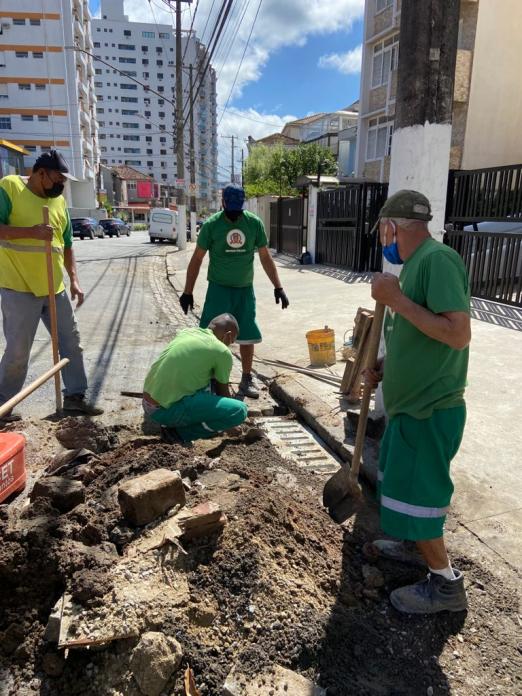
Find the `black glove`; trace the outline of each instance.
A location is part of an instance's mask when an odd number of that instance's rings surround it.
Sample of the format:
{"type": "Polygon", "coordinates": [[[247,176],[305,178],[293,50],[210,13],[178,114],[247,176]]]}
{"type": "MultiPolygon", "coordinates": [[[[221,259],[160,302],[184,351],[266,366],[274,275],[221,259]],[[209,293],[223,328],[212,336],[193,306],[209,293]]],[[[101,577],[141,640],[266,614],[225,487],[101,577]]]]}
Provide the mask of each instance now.
{"type": "Polygon", "coordinates": [[[277,303],[278,305],[281,300],[282,310],[286,309],[289,305],[289,301],[286,294],[283,289],[284,288],[275,288],[274,290],[274,294],[276,305],[277,303]]]}
{"type": "Polygon", "coordinates": [[[180,297],[180,304],[183,311],[186,316],[189,309],[193,310],[194,304],[194,299],[192,294],[183,293],[180,297]]]}

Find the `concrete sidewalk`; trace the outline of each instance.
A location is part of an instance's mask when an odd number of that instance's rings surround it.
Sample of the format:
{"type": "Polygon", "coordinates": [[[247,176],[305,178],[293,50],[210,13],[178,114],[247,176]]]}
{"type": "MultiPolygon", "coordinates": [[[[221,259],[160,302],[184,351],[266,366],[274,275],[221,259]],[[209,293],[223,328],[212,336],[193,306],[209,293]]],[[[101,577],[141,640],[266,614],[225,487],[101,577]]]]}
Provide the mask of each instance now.
{"type": "MultiPolygon", "coordinates": [[[[463,443],[452,467],[455,486],[453,512],[460,524],[516,569],[522,568],[522,487],[518,470],[522,452],[522,430],[519,424],[522,407],[521,381],[522,375],[522,310],[474,300],[469,380],[467,395],[468,419],[463,443]]],[[[265,339],[256,351],[257,358],[278,359],[305,366],[309,364],[305,332],[327,325],[335,330],[337,347],[342,346],[344,331],[351,331],[358,306],[373,308],[368,276],[322,266],[302,266],[280,256],[276,259],[282,283],[290,299],[290,307],[284,312],[275,304],[271,285],[257,261],[255,282],[259,323],[265,339]]],[[[295,373],[291,374],[256,362],[255,367],[261,374],[274,378],[281,394],[296,405],[307,420],[319,424],[318,431],[343,458],[349,459],[352,441],[345,436],[346,405],[334,387],[295,373]]],[[[174,287],[181,292],[184,285],[187,264],[194,245],[184,251],[167,255],[167,272],[174,287]]],[[[206,266],[202,271],[195,290],[196,311],[202,307],[206,290],[206,266]]],[[[367,473],[371,479],[376,453],[371,441],[365,453],[367,473]]],[[[338,362],[331,372],[342,376],[345,362],[338,362]]]]}

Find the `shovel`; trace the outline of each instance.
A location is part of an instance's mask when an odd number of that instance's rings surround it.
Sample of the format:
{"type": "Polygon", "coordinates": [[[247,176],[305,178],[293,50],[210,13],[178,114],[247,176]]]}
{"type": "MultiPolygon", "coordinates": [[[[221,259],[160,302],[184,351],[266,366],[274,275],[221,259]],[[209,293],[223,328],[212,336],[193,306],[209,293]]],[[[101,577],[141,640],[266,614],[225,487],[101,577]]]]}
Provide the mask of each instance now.
{"type": "MultiPolygon", "coordinates": [[[[363,393],[353,455],[350,468],[344,466],[326,482],[323,492],[323,504],[327,509],[335,508],[345,497],[350,497],[355,506],[363,501],[362,490],[358,480],[361,459],[366,429],[372,386],[365,382],[363,393]]],[[[365,368],[376,366],[385,308],[382,304],[376,303],[375,310],[369,337],[365,368]]]]}
{"type": "MultiPolygon", "coordinates": [[[[56,303],[54,285],[54,276],[52,254],[52,241],[45,241],[46,263],[48,290],[51,337],[53,360],[54,365],[58,364],[60,360],[59,354],[57,320],[56,303]]],[[[62,408],[61,380],[59,370],[54,374],[56,411],[60,412],[62,408]]],[[[49,226],[49,207],[43,206],[43,223],[49,226]]]]}

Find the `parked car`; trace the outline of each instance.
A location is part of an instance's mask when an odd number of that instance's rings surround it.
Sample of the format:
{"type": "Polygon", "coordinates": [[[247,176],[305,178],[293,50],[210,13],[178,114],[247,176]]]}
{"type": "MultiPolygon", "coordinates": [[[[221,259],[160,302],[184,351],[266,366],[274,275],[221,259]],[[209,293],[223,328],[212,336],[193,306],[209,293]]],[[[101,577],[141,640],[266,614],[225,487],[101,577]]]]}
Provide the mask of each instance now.
{"type": "Polygon", "coordinates": [[[96,219],[88,217],[83,217],[81,218],[72,218],[71,221],[73,233],[73,236],[78,236],[83,240],[84,238],[93,239],[96,237],[104,238],[105,232],[103,227],[96,219]]]}
{"type": "Polygon", "coordinates": [[[130,236],[131,229],[129,225],[119,218],[108,218],[100,221],[100,222],[104,229],[105,233],[111,237],[115,236],[120,237],[121,235],[125,235],[130,236]]]}
{"type": "Polygon", "coordinates": [[[178,213],[166,208],[154,208],[151,212],[149,227],[149,232],[150,242],[153,243],[157,240],[159,241],[166,240],[175,243],[177,239],[178,213]]]}

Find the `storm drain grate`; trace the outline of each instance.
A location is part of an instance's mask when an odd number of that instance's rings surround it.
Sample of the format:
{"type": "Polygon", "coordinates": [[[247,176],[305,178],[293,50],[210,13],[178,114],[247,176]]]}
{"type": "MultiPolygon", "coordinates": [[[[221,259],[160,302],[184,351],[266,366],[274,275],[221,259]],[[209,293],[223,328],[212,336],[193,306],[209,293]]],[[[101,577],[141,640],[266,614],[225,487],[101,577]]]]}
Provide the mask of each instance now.
{"type": "Polygon", "coordinates": [[[292,459],[303,469],[320,473],[335,473],[341,465],[325,448],[318,437],[308,428],[296,420],[290,420],[279,417],[267,417],[256,419],[257,425],[266,431],[268,437],[283,457],[292,459]]]}

